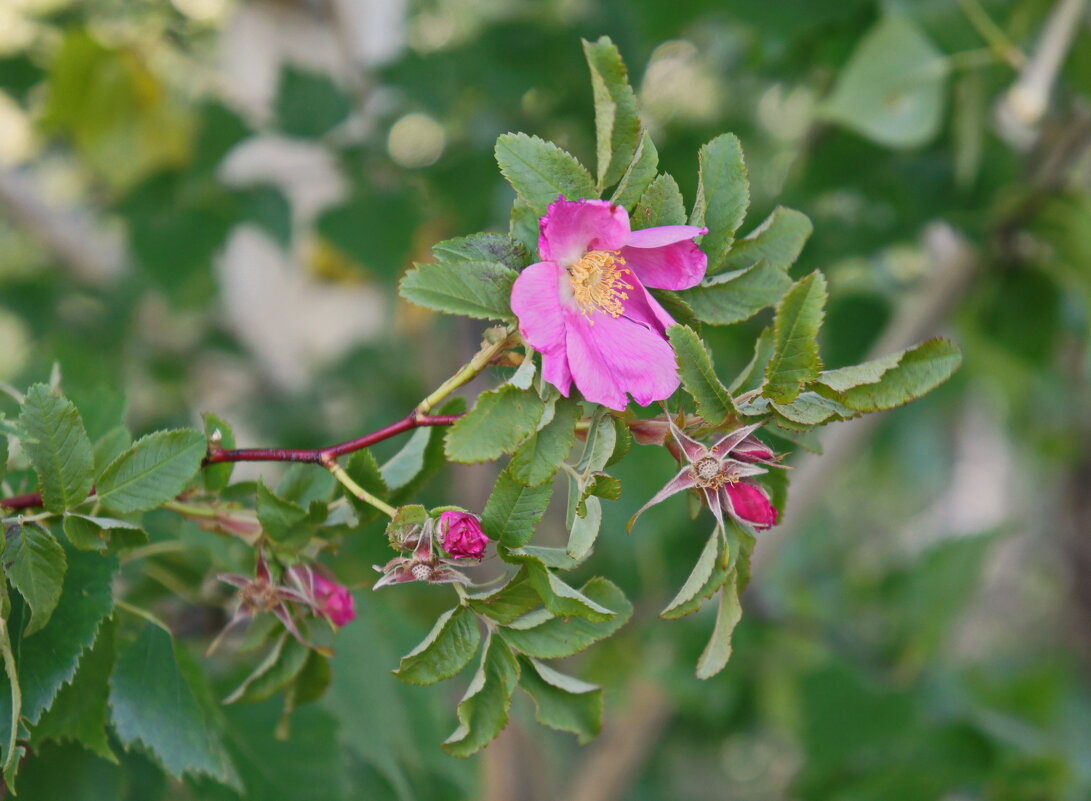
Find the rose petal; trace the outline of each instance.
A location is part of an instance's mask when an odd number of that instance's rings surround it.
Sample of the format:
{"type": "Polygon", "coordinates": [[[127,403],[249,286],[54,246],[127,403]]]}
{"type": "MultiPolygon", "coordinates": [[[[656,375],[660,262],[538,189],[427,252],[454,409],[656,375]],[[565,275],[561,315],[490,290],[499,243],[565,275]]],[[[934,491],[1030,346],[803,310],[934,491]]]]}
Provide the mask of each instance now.
{"type": "Polygon", "coordinates": [[[625,245],[630,236],[630,225],[627,211],[623,208],[603,200],[564,200],[560,200],[550,205],[547,215],[541,219],[540,228],[539,249],[543,258],[567,266],[576,262],[587,252],[593,250],[615,251],[625,245]]]}
{"type": "Polygon", "coordinates": [[[638,280],[632,280],[633,288],[624,304],[624,316],[660,333],[664,336],[667,329],[677,323],[674,319],[647,290],[638,280]]]}
{"type": "Polygon", "coordinates": [[[550,260],[531,265],[522,271],[514,283],[511,299],[512,309],[518,318],[521,332],[525,340],[538,350],[542,352],[564,347],[565,338],[564,319],[559,283],[566,274],[563,268],[550,260]]]}
{"type": "Polygon", "coordinates": [[[564,397],[569,397],[571,389],[572,377],[568,364],[567,354],[563,348],[558,348],[555,352],[542,352],[542,374],[544,379],[557,388],[564,397]]]}
{"type": "Polygon", "coordinates": [[[632,232],[620,254],[642,283],[653,288],[680,290],[693,287],[703,279],[707,268],[707,255],[691,240],[698,235],[707,233],[707,229],[690,226],[663,226],[632,232]]]}
{"type": "Polygon", "coordinates": [[[749,436],[732,450],[732,456],[742,461],[772,463],[776,462],[778,457],[774,451],[754,436],[749,436]]]}
{"type": "Polygon", "coordinates": [[[623,317],[614,318],[604,313],[595,313],[592,320],[571,311],[566,318],[566,336],[568,363],[576,385],[587,400],[615,410],[625,410],[628,392],[640,406],[670,397],[680,384],[674,353],[668,342],[659,334],[623,317]]]}

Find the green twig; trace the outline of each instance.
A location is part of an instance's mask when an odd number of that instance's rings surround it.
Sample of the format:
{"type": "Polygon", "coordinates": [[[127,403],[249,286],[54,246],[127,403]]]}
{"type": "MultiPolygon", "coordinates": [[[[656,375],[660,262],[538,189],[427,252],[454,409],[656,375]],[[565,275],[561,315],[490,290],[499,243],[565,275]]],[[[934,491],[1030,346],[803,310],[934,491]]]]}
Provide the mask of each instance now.
{"type": "Polygon", "coordinates": [[[494,358],[513,345],[516,335],[513,329],[507,329],[495,343],[484,345],[474,357],[421,402],[416,408],[416,414],[421,415],[426,414],[438,404],[444,400],[453,392],[474,378],[489,365],[494,358]]]}
{"type": "Polygon", "coordinates": [[[325,458],[322,463],[331,474],[355,497],[375,507],[388,516],[392,518],[397,514],[397,510],[370,493],[354,481],[344,468],[334,458],[325,458]]]}

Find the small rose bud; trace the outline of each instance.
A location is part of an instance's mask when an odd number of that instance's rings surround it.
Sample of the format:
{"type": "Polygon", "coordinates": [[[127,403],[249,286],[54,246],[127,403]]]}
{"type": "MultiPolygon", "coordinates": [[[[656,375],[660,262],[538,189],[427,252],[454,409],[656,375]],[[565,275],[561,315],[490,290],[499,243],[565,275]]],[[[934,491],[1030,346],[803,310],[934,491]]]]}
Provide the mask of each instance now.
{"type": "Polygon", "coordinates": [[[329,579],[319,573],[314,574],[314,586],[315,598],[318,603],[320,612],[324,615],[336,626],[341,627],[352,621],[356,616],[354,597],[345,586],[329,579]]]}
{"type": "Polygon", "coordinates": [[[749,462],[762,462],[769,463],[777,461],[778,457],[769,447],[752,435],[745,439],[733,449],[732,456],[740,461],[749,462]]]}
{"type": "Polygon", "coordinates": [[[440,518],[440,528],[443,548],[453,559],[470,558],[478,559],[484,555],[488,540],[477,517],[469,513],[452,510],[444,511],[440,518]]]}

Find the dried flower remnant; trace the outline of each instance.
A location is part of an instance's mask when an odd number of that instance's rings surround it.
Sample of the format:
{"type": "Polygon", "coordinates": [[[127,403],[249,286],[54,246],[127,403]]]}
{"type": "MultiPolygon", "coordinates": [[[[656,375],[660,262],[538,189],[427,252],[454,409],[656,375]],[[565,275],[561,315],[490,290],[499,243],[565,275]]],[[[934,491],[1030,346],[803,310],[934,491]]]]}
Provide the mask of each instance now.
{"type": "Polygon", "coordinates": [[[375,565],[374,569],[383,575],[373,586],[375,590],[385,586],[413,581],[421,581],[429,583],[448,583],[471,584],[470,579],[452,566],[453,560],[442,558],[434,544],[436,521],[430,517],[419,529],[413,531],[404,538],[404,543],[413,545],[413,550],[409,555],[396,557],[384,566],[375,565]]]}
{"type": "Polygon", "coordinates": [[[776,525],[778,514],[765,489],[748,478],[768,472],[758,464],[778,466],[774,452],[752,435],[761,423],[744,427],[729,433],[709,448],[687,435],[672,422],[668,421],[671,433],[683,456],[685,463],[679,473],[633,516],[629,524],[630,530],[638,517],[648,508],[680,492],[691,489],[699,489],[722,530],[725,514],[759,530],[776,525]]]}
{"type": "Polygon", "coordinates": [[[356,618],[355,600],[348,588],[326,574],[321,568],[317,569],[307,565],[298,565],[289,569],[289,576],[302,588],[304,593],[318,613],[327,618],[334,626],[342,627],[356,618]]]}
{"type": "Polygon", "coordinates": [[[300,572],[296,569],[288,570],[285,575],[294,586],[275,583],[265,552],[258,550],[254,576],[228,573],[218,575],[219,580],[239,589],[238,598],[239,604],[235,614],[209,647],[208,653],[214,652],[228,633],[244,622],[252,619],[263,613],[272,613],[298,641],[309,647],[315,648],[301,633],[292,612],[293,605],[301,605],[315,612],[320,611],[313,593],[308,591],[307,583],[302,580],[300,572]]]}

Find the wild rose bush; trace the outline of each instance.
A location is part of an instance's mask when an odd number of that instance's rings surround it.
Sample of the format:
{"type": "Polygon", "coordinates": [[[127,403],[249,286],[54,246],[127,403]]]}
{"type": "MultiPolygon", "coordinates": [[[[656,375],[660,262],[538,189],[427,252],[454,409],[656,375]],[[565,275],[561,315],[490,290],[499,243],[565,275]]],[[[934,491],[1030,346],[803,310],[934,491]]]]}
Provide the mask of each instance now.
{"type": "MultiPolygon", "coordinates": [[[[336,632],[367,612],[337,578],[337,549],[363,525],[385,515],[391,555],[373,585],[384,592],[448,595],[451,604],[425,639],[389,669],[408,684],[427,685],[451,679],[474,664],[443,748],[457,757],[476,753],[504,728],[516,687],[533,697],[539,722],[589,741],[603,724],[603,690],[551,665],[610,636],[628,621],[634,607],[609,577],[595,577],[575,588],[564,577],[590,557],[602,529],[602,506],[623,492],[610,467],[624,459],[677,460],[678,473],[647,505],[690,497],[694,536],[709,538],[690,576],[660,615],[671,621],[715,600],[719,614],[695,669],[702,679],[714,676],[728,664],[755,541],[785,512],[787,451],[810,447],[814,427],[904,405],[946,381],[961,361],[957,346],[940,338],[866,363],[826,369],[817,345],[827,294],[821,272],[793,280],[789,272],[812,229],[804,214],[782,207],[737,239],[748,205],[747,173],[738,139],[727,133],[700,147],[698,196],[688,214],[675,179],[661,171],[617,48],[606,38],[584,45],[594,90],[598,164],[594,175],[557,145],[518,132],[499,136],[495,158],[516,194],[509,233],[479,233],[437,243],[432,261],[414,266],[399,285],[406,301],[440,312],[488,321],[479,353],[397,422],[348,442],[314,450],[238,449],[230,424],[210,413],[203,428],[154,432],[135,441],[123,424],[90,435],[78,407],[64,396],[61,377],[21,394],[19,418],[2,421],[10,485],[20,491],[5,498],[5,576],[0,635],[5,670],[0,689],[0,742],[7,785],[14,789],[21,758],[48,739],[74,738],[101,756],[113,758],[112,740],[150,752],[172,775],[203,774],[228,785],[238,781],[202,671],[178,650],[168,628],[115,578],[121,565],[149,554],[148,521],[161,514],[180,516],[248,551],[252,570],[209,576],[234,590],[229,623],[208,648],[254,652],[253,671],[224,701],[239,703],[283,696],[285,730],[295,709],[321,696],[336,669],[336,632]],[[421,485],[441,461],[503,464],[484,509],[427,508],[413,501],[421,485]],[[756,339],[752,361],[736,376],[717,375],[700,328],[737,323],[772,308],[771,322],[756,339]],[[535,543],[535,530],[555,492],[565,496],[568,542],[561,548],[535,543]],[[232,464],[244,461],[298,462],[281,486],[232,481],[232,464]],[[381,465],[368,448],[414,429],[433,431],[381,465]],[[456,393],[483,372],[498,382],[467,405],[456,393]]],[[[637,527],[633,537],[656,537],[651,527],[637,527]]]]}

